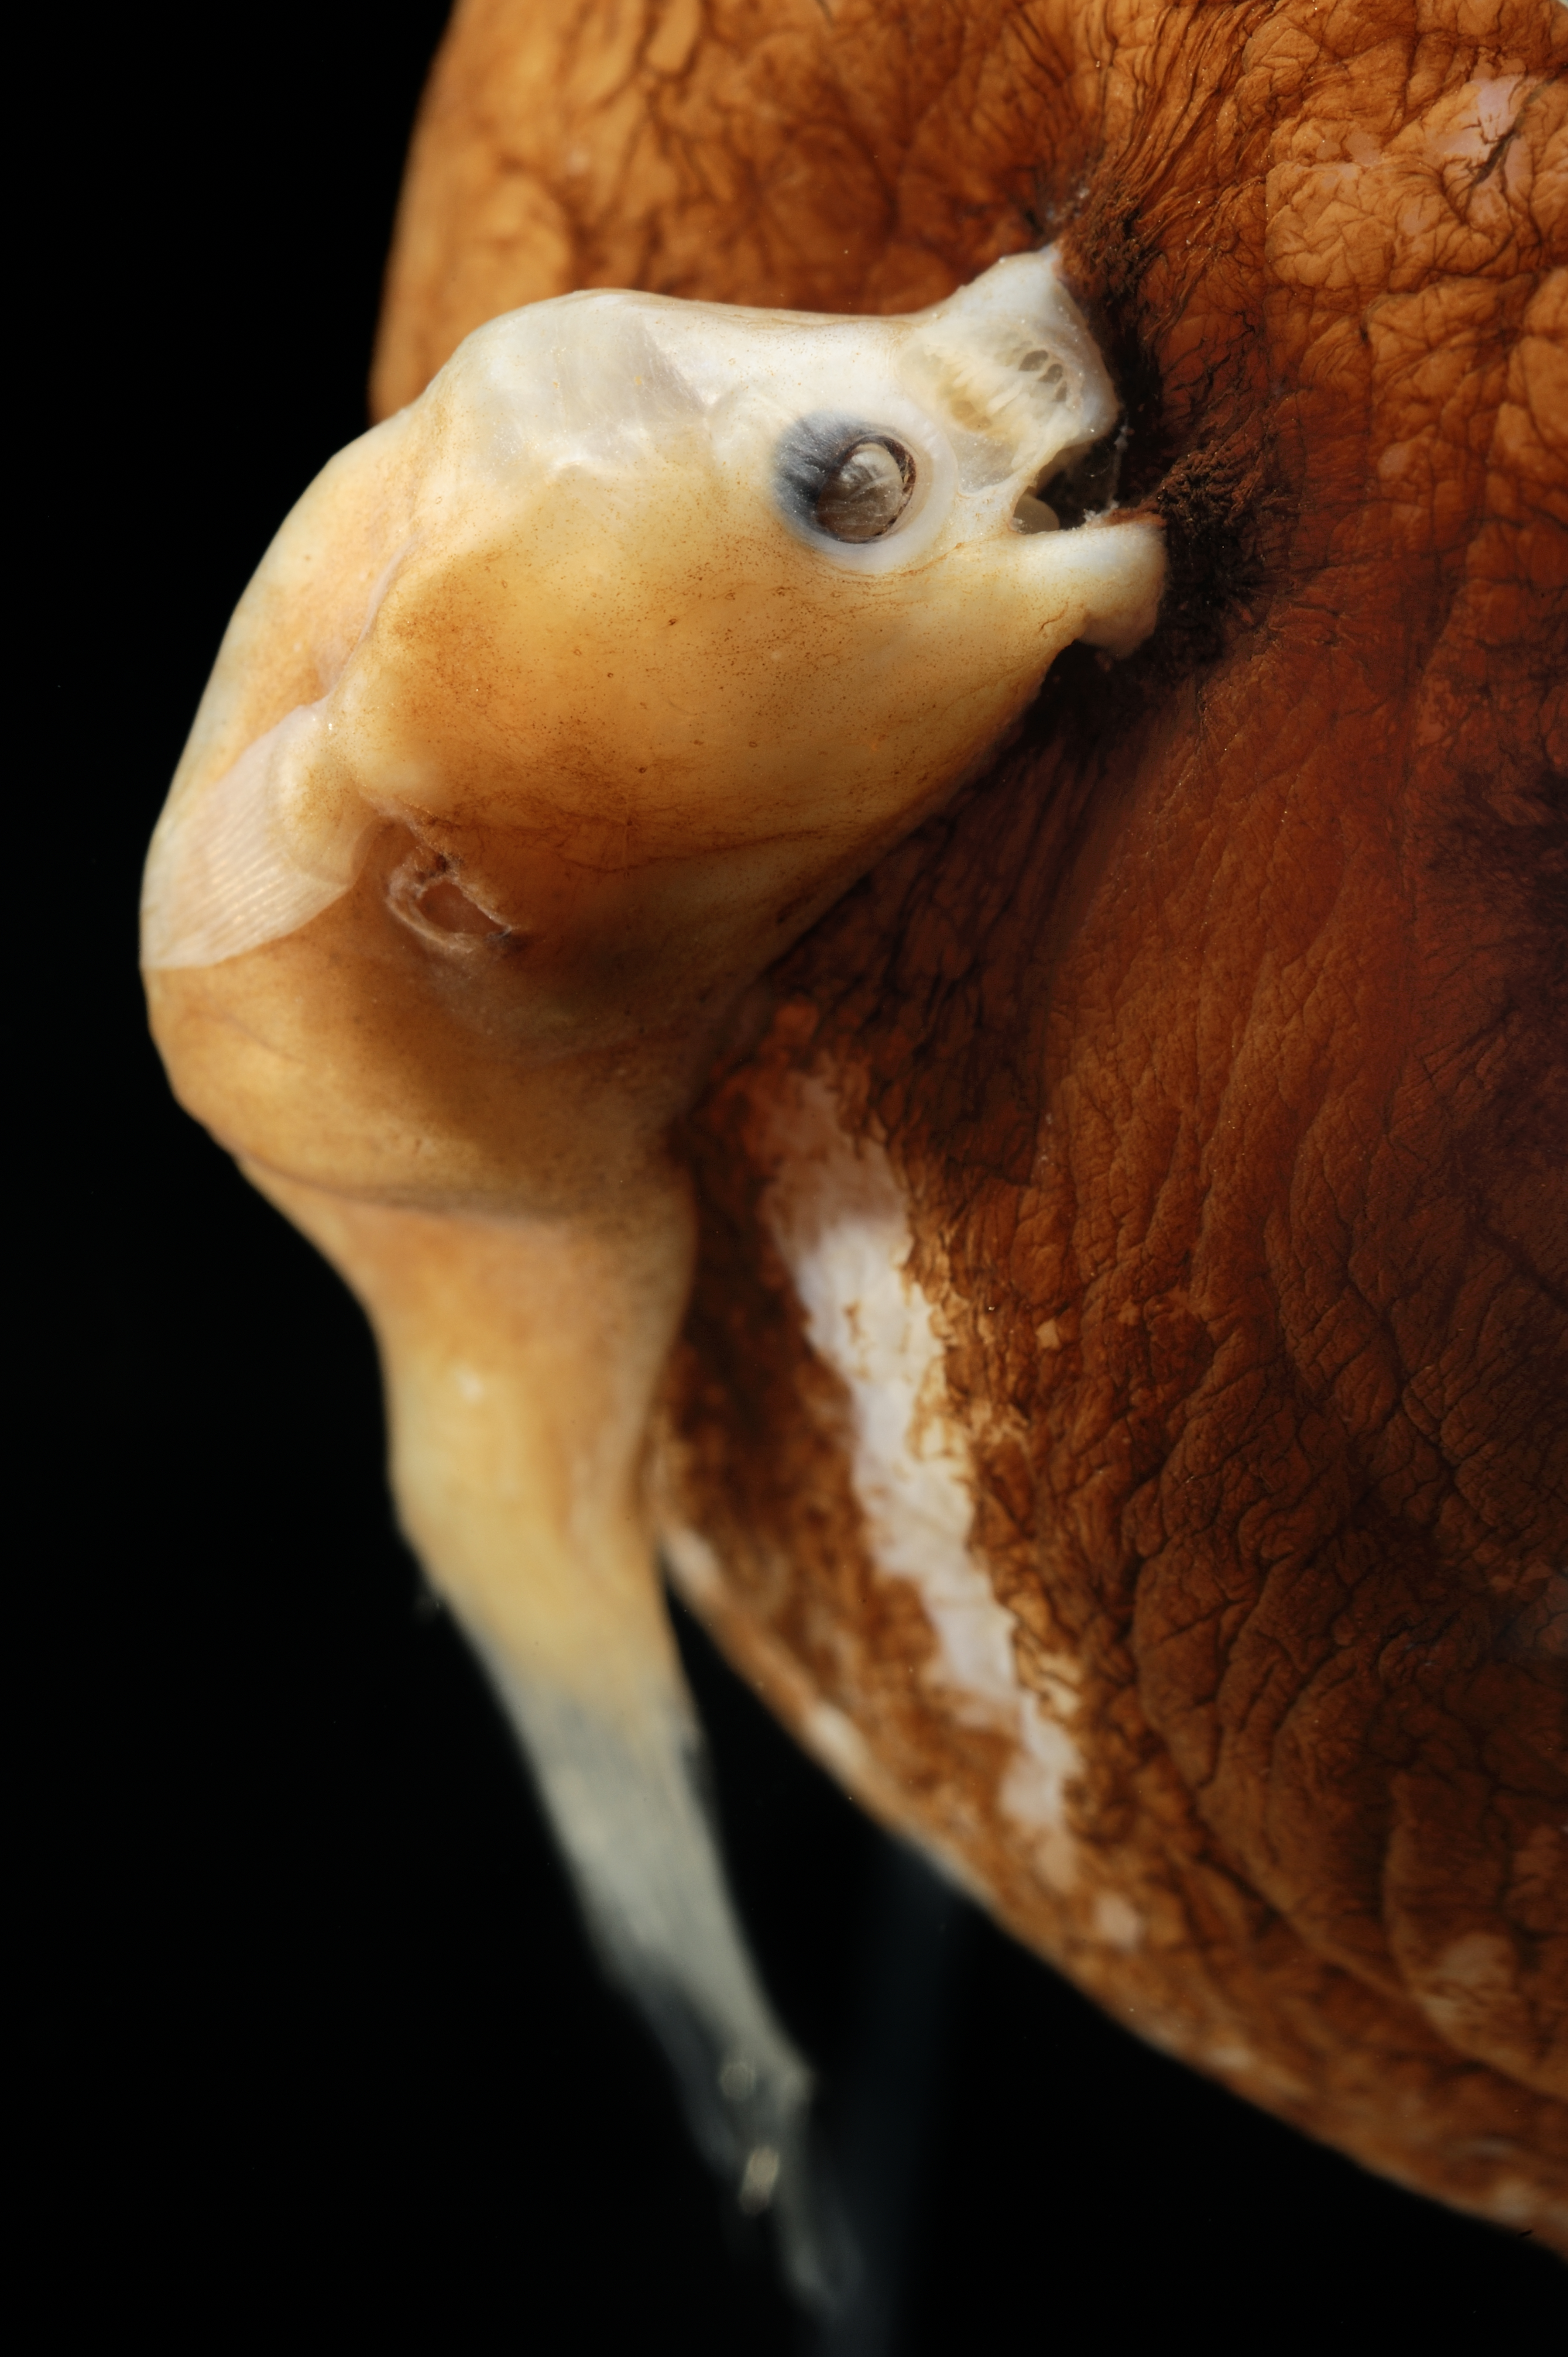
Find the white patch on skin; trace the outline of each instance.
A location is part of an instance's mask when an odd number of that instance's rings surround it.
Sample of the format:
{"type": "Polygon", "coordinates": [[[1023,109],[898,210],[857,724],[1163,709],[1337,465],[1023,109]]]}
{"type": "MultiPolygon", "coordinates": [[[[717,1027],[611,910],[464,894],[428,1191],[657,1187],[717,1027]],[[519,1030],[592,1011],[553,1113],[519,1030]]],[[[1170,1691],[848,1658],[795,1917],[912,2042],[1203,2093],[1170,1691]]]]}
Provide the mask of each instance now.
{"type": "Polygon", "coordinates": [[[1495,1934],[1479,1932],[1466,1935],[1450,1944],[1439,1958],[1434,1977],[1437,1981],[1455,1985],[1463,1991],[1490,1993],[1499,1986],[1508,1987],[1514,1975],[1514,1957],[1510,1943],[1495,1934]]]}
{"type": "Polygon", "coordinates": [[[1447,102],[1439,108],[1434,124],[1426,132],[1423,144],[1427,160],[1438,169],[1455,165],[1481,166],[1487,163],[1515,125],[1527,98],[1540,86],[1538,78],[1517,74],[1479,80],[1451,94],[1447,102]]]}
{"type": "Polygon", "coordinates": [[[1096,1898],[1093,1913],[1094,1929],[1098,1936],[1122,1953],[1131,1953],[1142,1946],[1144,1936],[1144,1921],[1141,1911],[1118,1892],[1102,1891],[1096,1898]]]}
{"type": "Polygon", "coordinates": [[[1240,2072],[1250,2072],[1255,2067],[1256,2058],[1251,2049],[1238,2042],[1227,2042],[1214,2045],[1208,2049],[1206,2059],[1212,2068],[1240,2072]]]}
{"type": "Polygon", "coordinates": [[[678,1576],[678,1587],[697,1611],[716,1610],[725,1601],[724,1577],[715,1552],[701,1534],[686,1525],[667,1525],[660,1532],[661,1545],[671,1570],[678,1576]]]}
{"type": "Polygon", "coordinates": [[[804,1727],[805,1738],[812,1752],[843,1781],[853,1783],[865,1774],[867,1748],[859,1730],[846,1716],[831,1704],[818,1700],[811,1707],[804,1727]]]}
{"type": "Polygon", "coordinates": [[[1511,131],[1531,84],[1522,74],[1480,80],[1470,84],[1458,95],[1459,115],[1453,127],[1428,135],[1427,150],[1435,162],[1484,162],[1498,142],[1511,131]]]}
{"type": "Polygon", "coordinates": [[[1500,2223],[1519,2230],[1528,2226],[1542,2213],[1544,2209],[1538,2188],[1521,2179],[1509,2178],[1500,2180],[1483,2200],[1489,2214],[1500,2223]]]}
{"type": "Polygon", "coordinates": [[[1479,1931],[1464,1935],[1445,1949],[1416,1993],[1423,2011],[1442,2033],[1462,2042],[1478,2019],[1498,2006],[1506,2006],[1513,1995],[1517,1961],[1510,1942],[1496,1934],[1479,1931]]]}
{"type": "Polygon", "coordinates": [[[1511,130],[1520,112],[1526,86],[1526,78],[1521,74],[1479,80],[1473,85],[1477,120],[1483,137],[1493,144],[1511,130]]]}
{"type": "Polygon", "coordinates": [[[1052,1711],[1019,1678],[1014,1652],[1015,1622],[969,1550],[972,1517],[972,1459],[966,1438],[949,1412],[942,1354],[928,1298],[907,1270],[912,1241],[904,1200],[883,1147],[845,1135],[826,1082],[810,1078],[800,1084],[793,1107],[776,1114],[772,1141],[785,1157],[765,1197],[764,1214],[797,1288],[812,1348],[847,1385],[853,1414],[852,1478],[877,1569],[915,1586],[938,1642],[925,1676],[961,1723],[1007,1735],[1016,1748],[998,1793],[1001,1808],[1028,1837],[1047,1881],[1064,1890],[1077,1878],[1074,1843],[1066,1823],[1065,1788],[1082,1762],[1064,1720],[1076,1701],[1076,1668],[1065,1659],[1054,1663],[1052,1711]]]}

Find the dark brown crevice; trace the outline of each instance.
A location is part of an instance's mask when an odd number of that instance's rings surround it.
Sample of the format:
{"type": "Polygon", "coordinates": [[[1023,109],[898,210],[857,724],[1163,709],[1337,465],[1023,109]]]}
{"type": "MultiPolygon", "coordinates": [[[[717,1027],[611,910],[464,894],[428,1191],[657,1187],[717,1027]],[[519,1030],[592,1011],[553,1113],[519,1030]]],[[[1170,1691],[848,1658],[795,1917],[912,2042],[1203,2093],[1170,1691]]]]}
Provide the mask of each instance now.
{"type": "MultiPolygon", "coordinates": [[[[1067,280],[1099,344],[1122,404],[1114,490],[1122,513],[1139,510],[1160,518],[1166,533],[1167,581],[1155,637],[1135,660],[1136,672],[1166,686],[1221,655],[1234,622],[1249,623],[1275,575],[1269,551],[1288,502],[1269,430],[1268,393],[1246,385],[1242,345],[1228,368],[1216,361],[1202,387],[1186,395],[1177,417],[1165,385],[1156,349],[1156,331],[1171,323],[1150,313],[1146,284],[1159,255],[1142,233],[1134,210],[1093,171],[1079,192],[1079,207],[1058,229],[1067,280]]],[[[1054,488],[1050,503],[1063,512],[1054,488]]]]}

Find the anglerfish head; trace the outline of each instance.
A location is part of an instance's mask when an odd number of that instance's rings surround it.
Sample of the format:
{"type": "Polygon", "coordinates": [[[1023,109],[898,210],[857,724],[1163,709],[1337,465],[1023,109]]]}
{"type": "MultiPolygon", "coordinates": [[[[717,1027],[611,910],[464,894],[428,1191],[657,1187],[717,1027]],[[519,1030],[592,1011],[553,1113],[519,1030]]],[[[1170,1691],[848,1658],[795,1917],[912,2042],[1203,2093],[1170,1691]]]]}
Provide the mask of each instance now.
{"type": "Polygon", "coordinates": [[[1125,651],[1152,627],[1164,573],[1161,532],[1148,520],[1095,521],[1066,532],[1036,491],[1114,426],[1115,394],[1050,253],[1008,259],[947,302],[908,318],[855,319],[739,309],[619,292],[576,294],[497,319],[471,336],[420,399],[331,461],[286,521],[236,611],[149,855],[143,940],[158,1036],[184,1101],[232,1146],[327,1183],[392,1188],[403,1160],[447,1170],[436,1140],[496,1133],[456,1186],[492,1200],[542,1116],[523,1107],[517,1073],[663,1035],[693,1071],[722,1010],[832,899],[984,760],[1072,639],[1125,651]],[[418,1100],[417,1150],[396,1144],[418,1100]]]}
{"type": "Polygon", "coordinates": [[[800,899],[799,876],[868,856],[948,792],[1015,717],[1058,650],[1078,636],[1124,651],[1151,628],[1163,571],[1158,528],[1139,521],[1061,531],[1032,490],[1109,432],[1117,406],[1103,364],[1047,253],[1006,260],[946,302],[909,317],[860,319],[731,308],[617,291],[570,296],[495,320],[470,337],[421,399],[333,460],[286,521],[236,614],[152,850],[145,909],[148,967],[211,964],[294,931],[348,888],[379,822],[398,821],[450,855],[457,835],[477,900],[525,923],[529,858],[475,859],[486,834],[588,875],[740,855],[740,888],[800,899]]]}

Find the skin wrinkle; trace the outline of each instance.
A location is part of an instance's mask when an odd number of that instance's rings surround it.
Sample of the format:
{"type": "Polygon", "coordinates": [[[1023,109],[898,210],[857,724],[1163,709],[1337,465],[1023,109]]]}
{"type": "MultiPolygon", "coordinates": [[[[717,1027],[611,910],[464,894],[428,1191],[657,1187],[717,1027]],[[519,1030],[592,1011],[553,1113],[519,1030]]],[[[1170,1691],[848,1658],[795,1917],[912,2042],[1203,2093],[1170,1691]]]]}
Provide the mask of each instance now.
{"type": "Polygon", "coordinates": [[[669,1396],[667,1478],[726,1566],[714,1631],[768,1691],[770,1647],[859,1727],[910,1826],[961,1846],[1004,1919],[1144,2031],[1403,2181],[1568,2240],[1568,2142],[1551,2031],[1559,1690],[1531,1616],[1563,1539],[1561,1260],[1561,846],[1540,780],[1562,667],[1565,274],[1563,25],[1523,0],[1167,8],[1141,0],[916,0],[905,8],[713,0],[700,12],[465,0],[417,145],[376,380],[383,408],[405,398],[478,317],[571,284],[628,283],[719,299],[887,311],[940,296],[1000,253],[1064,233],[1077,288],[1120,374],[1132,427],[1122,487],[1166,517],[1173,572],[1161,632],[1103,702],[1092,656],[1064,657],[1002,764],[834,909],[776,974],[773,1024],[686,1125],[704,1211],[697,1296],[669,1396]],[[1076,1900],[1047,1890],[994,1802],[1006,1747],[935,1717],[919,1676],[932,1637],[904,1584],[877,1577],[846,1471],[843,1386],[813,1356],[758,1209],[771,1168],[767,1114],[801,1071],[829,1074],[845,1130],[883,1143],[902,1188],[955,1421],[974,1452],[974,1555],[1019,1618],[1018,1672],[1044,1695],[1051,1648],[1077,1659],[1083,1770],[1068,1806],[1086,1878],[1076,1900]],[[531,200],[499,245],[469,236],[499,156],[531,200]],[[1118,1951],[1092,1928],[1099,1892],[1136,1904],[1144,1944],[1118,1951]]]}

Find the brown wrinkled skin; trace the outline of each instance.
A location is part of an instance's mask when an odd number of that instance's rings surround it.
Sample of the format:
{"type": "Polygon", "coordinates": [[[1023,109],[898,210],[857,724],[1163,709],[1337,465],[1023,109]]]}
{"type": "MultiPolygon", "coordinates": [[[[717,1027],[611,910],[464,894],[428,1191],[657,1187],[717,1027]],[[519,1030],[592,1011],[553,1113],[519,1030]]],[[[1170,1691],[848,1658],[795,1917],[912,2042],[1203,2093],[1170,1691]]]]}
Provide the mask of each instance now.
{"type": "Polygon", "coordinates": [[[882,865],[776,971],[773,1028],[710,1092],[690,1128],[703,1212],[698,1291],[669,1396],[671,1479],[725,1566],[714,1632],[797,1726],[822,1697],[866,1738],[865,1798],[965,1857],[1005,1921],[1133,2028],[1389,2176],[1568,2247],[1568,1781],[1564,1776],[1564,1020],[1568,518],[1568,11],[1542,1],[1180,5],[1166,0],[466,0],[446,43],[415,148],[377,372],[381,408],[403,402],[484,317],[583,284],[832,310],[901,310],[941,296],[1004,253],[1057,236],[1119,373],[1133,427],[1124,490],[1167,522],[1173,581],[1155,640],[1116,671],[1075,649],[995,774],[882,865]],[[978,1465],[974,1548],[1018,1622],[1025,1680],[1035,1643],[1084,1664],[1077,1884],[1054,1888],[997,1808],[997,1740],[949,1722],[914,1675],[933,1641],[908,1587],[873,1576],[849,1480],[843,1405],[758,1224],[770,1106],[805,1070],[831,1074],[850,1128],[883,1139],[912,1205],[916,1275],[938,1306],[949,1384],[978,1465]],[[1107,1892],[1142,1912],[1141,1945],[1103,1937],[1107,1892]]]}

